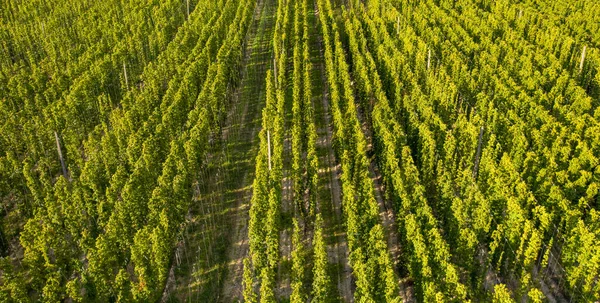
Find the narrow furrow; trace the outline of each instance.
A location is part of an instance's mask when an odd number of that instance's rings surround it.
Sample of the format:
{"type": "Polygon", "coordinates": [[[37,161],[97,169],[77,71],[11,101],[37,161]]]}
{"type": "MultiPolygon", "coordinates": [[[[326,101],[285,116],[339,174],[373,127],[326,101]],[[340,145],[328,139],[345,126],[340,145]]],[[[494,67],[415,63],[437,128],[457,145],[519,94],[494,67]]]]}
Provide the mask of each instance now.
{"type": "Polygon", "coordinates": [[[260,114],[264,106],[265,94],[265,76],[267,68],[271,62],[270,57],[271,50],[270,41],[273,28],[274,0],[263,0],[258,3],[254,21],[254,27],[247,38],[248,44],[247,52],[248,62],[244,67],[242,83],[237,98],[237,105],[232,110],[233,121],[224,132],[228,138],[224,152],[228,160],[227,185],[227,203],[231,206],[227,220],[230,226],[226,228],[229,239],[229,245],[226,252],[225,276],[218,302],[233,302],[237,300],[243,300],[242,287],[243,259],[248,253],[248,217],[249,203],[252,192],[252,181],[254,177],[254,158],[258,149],[257,135],[261,127],[260,114]]]}
{"type": "Polygon", "coordinates": [[[328,236],[327,247],[329,261],[333,266],[333,271],[339,297],[344,302],[352,302],[351,275],[352,271],[348,261],[349,256],[347,242],[343,224],[341,198],[341,186],[339,181],[341,175],[340,166],[335,159],[335,154],[333,149],[331,115],[329,111],[329,91],[326,76],[321,32],[318,25],[319,11],[316,1],[314,1],[314,17],[312,26],[316,53],[313,57],[313,63],[317,77],[318,85],[315,85],[315,97],[319,99],[315,103],[315,112],[318,137],[317,151],[319,155],[319,162],[321,166],[319,170],[322,190],[319,190],[321,203],[319,206],[324,218],[325,231],[328,236]]]}

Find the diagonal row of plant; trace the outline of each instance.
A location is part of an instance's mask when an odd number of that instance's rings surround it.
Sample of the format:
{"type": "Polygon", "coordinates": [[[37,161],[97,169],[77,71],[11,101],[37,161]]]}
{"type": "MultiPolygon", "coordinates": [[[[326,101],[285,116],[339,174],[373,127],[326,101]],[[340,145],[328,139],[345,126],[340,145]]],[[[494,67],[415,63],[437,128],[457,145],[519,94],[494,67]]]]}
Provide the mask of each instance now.
{"type": "Polygon", "coordinates": [[[127,60],[129,80],[132,88],[139,83],[139,76],[145,64],[153,60],[165,49],[176,33],[172,26],[179,27],[185,20],[184,14],[178,14],[176,1],[165,2],[99,3],[90,7],[82,3],[78,5],[66,2],[42,4],[34,1],[22,6],[8,8],[2,12],[7,14],[3,50],[10,62],[3,62],[1,66],[0,89],[3,101],[0,110],[6,118],[2,123],[2,130],[0,153],[4,168],[0,173],[7,184],[0,189],[2,197],[17,195],[16,203],[6,203],[5,209],[10,209],[11,215],[6,217],[11,225],[3,228],[11,235],[21,230],[16,221],[24,221],[32,215],[35,208],[42,204],[41,193],[29,188],[31,176],[49,184],[60,171],[60,162],[56,160],[56,145],[54,131],[63,142],[65,167],[81,156],[82,142],[101,120],[100,116],[107,115],[127,91],[123,71],[124,64],[127,60]],[[147,24],[139,26],[139,19],[148,15],[152,11],[152,18],[160,19],[169,14],[172,25],[151,27],[147,24]],[[136,11],[128,18],[121,18],[119,14],[111,14],[106,12],[116,7],[123,11],[136,11]],[[137,44],[153,44],[153,52],[145,51],[137,44]],[[145,63],[139,63],[143,56],[145,63]]]}
{"type": "MultiPolygon", "coordinates": [[[[521,176],[530,188],[542,207],[547,207],[551,217],[539,211],[532,213],[545,225],[545,233],[544,246],[552,247],[552,240],[562,252],[563,263],[566,267],[572,289],[572,295],[589,296],[598,285],[593,282],[598,261],[594,258],[585,257],[587,253],[594,255],[593,251],[583,251],[583,241],[590,241],[587,246],[598,241],[598,232],[595,226],[597,212],[592,207],[598,185],[596,167],[597,160],[593,156],[598,145],[593,133],[597,125],[596,118],[590,116],[592,101],[581,89],[574,95],[578,88],[572,89],[572,79],[568,87],[558,84],[567,82],[563,81],[552,87],[547,99],[537,92],[531,100],[526,97],[526,92],[520,93],[516,103],[492,102],[499,107],[497,112],[486,113],[495,134],[498,134],[498,142],[515,142],[514,137],[522,138],[519,145],[509,146],[508,152],[513,160],[515,172],[522,171],[521,176]],[[543,107],[537,104],[547,104],[544,100],[559,100],[546,109],[551,115],[545,114],[543,107]],[[579,294],[577,284],[584,285],[584,294],[579,294]],[[569,142],[580,142],[575,150],[569,142]],[[525,152],[528,145],[535,152],[525,152]],[[564,103],[559,101],[570,99],[572,103],[564,103]],[[510,115],[498,115],[506,110],[510,115]],[[532,132],[522,132],[523,129],[535,130],[532,132]],[[502,129],[515,130],[508,133],[502,129]],[[518,123],[507,120],[507,116],[518,123]],[[568,242],[566,246],[562,246],[562,242],[568,242]],[[510,104],[513,108],[502,106],[510,104]],[[557,119],[551,119],[553,114],[557,119]],[[548,218],[554,222],[548,223],[548,218]]],[[[510,78],[504,78],[512,90],[523,90],[510,83],[510,78]]],[[[519,229],[515,228],[513,235],[519,235],[519,229]]],[[[498,87],[490,89],[497,95],[498,87]]],[[[490,108],[487,104],[478,108],[485,109],[490,108]]],[[[535,209],[526,205],[524,209],[535,209]]],[[[492,94],[488,100],[494,100],[492,94]]],[[[490,61],[488,56],[484,62],[490,61]]]]}
{"type": "MultiPolygon", "coordinates": [[[[221,16],[211,31],[204,30],[203,19],[192,16],[177,36],[174,43],[161,55],[156,69],[151,65],[143,88],[132,97],[135,102],[122,102],[122,109],[113,110],[110,115],[85,144],[85,157],[79,171],[70,165],[72,183],[60,176],[51,193],[45,199],[44,211],[35,213],[35,219],[29,220],[21,237],[25,252],[26,275],[11,277],[11,283],[27,278],[29,289],[39,290],[47,298],[70,298],[75,301],[104,300],[142,301],[155,300],[161,294],[171,260],[172,251],[192,195],[192,184],[202,163],[204,146],[208,144],[210,131],[218,131],[231,88],[235,86],[247,28],[255,6],[253,1],[229,1],[222,4],[221,16]]],[[[194,15],[201,15],[200,9],[194,15]]]]}
{"type": "Polygon", "coordinates": [[[354,76],[356,80],[362,109],[367,113],[372,113],[366,117],[372,123],[374,140],[377,154],[389,197],[394,203],[397,214],[403,246],[407,253],[404,257],[408,263],[408,267],[416,283],[418,299],[426,301],[435,300],[456,300],[463,301],[470,297],[465,286],[460,280],[461,273],[451,257],[450,247],[438,229],[438,224],[431,206],[425,195],[426,191],[421,182],[410,148],[407,144],[402,125],[397,122],[384,91],[373,59],[367,47],[366,40],[362,34],[361,24],[351,11],[343,14],[345,22],[344,27],[348,36],[354,76]]]}
{"type": "Polygon", "coordinates": [[[399,301],[397,279],[394,273],[382,227],[379,221],[378,212],[379,208],[374,196],[373,184],[369,176],[369,161],[366,155],[366,141],[357,116],[354,91],[351,82],[349,68],[336,21],[330,1],[318,1],[321,30],[324,38],[325,57],[334,129],[334,142],[337,156],[342,167],[342,183],[343,207],[346,223],[348,241],[350,252],[350,264],[353,269],[353,274],[356,279],[356,288],[354,296],[357,301],[383,301],[390,302],[399,301]]]}
{"type": "Polygon", "coordinates": [[[259,152],[256,158],[256,171],[253,186],[253,192],[250,204],[249,234],[251,266],[248,258],[244,260],[244,297],[247,302],[255,302],[258,296],[261,302],[275,302],[274,290],[276,279],[275,275],[280,257],[279,252],[279,245],[281,201],[283,140],[284,100],[276,91],[272,71],[268,69],[266,83],[266,104],[262,116],[263,125],[259,135],[260,141],[259,152]],[[257,281],[260,286],[259,297],[255,292],[254,281],[257,281]]]}
{"type": "Polygon", "coordinates": [[[310,14],[311,1],[305,0],[295,4],[294,27],[292,107],[292,146],[294,181],[294,197],[296,208],[294,223],[292,262],[292,293],[289,302],[305,302],[307,298],[315,302],[331,302],[333,298],[331,278],[328,270],[329,266],[323,231],[323,219],[321,215],[321,201],[317,200],[319,181],[318,169],[319,163],[316,149],[317,135],[314,114],[315,110],[313,102],[314,96],[313,66],[311,60],[310,14]],[[303,236],[308,239],[309,245],[304,243],[303,236]],[[307,263],[312,265],[307,267],[307,263]]]}
{"type": "MultiPolygon", "coordinates": [[[[498,216],[493,218],[494,228],[497,224],[501,228],[493,233],[497,243],[491,246],[504,245],[501,250],[496,251],[496,256],[507,258],[510,264],[519,264],[523,270],[520,275],[524,286],[520,292],[527,294],[529,287],[530,272],[535,260],[538,264],[543,260],[547,262],[549,251],[548,246],[540,238],[545,229],[547,239],[557,233],[548,216],[548,213],[543,206],[534,207],[530,206],[535,200],[531,192],[527,193],[527,187],[517,172],[509,157],[502,157],[502,162],[495,164],[494,158],[500,159],[496,146],[497,142],[506,142],[506,140],[497,140],[492,134],[491,145],[487,145],[489,137],[485,136],[483,153],[476,163],[481,162],[480,170],[486,169],[493,178],[486,177],[477,179],[481,189],[486,191],[486,195],[493,195],[495,200],[488,202],[482,200],[478,188],[470,185],[467,178],[470,174],[471,166],[474,161],[477,144],[478,122],[476,114],[467,106],[467,114],[471,114],[470,121],[455,111],[457,98],[448,98],[448,92],[454,92],[449,95],[456,95],[457,86],[462,94],[465,88],[461,88],[461,82],[452,83],[454,78],[461,81],[469,78],[461,78],[459,74],[454,73],[454,77],[447,76],[442,69],[436,69],[434,74],[428,71],[431,58],[427,59],[428,52],[425,44],[411,37],[415,34],[410,28],[410,24],[403,24],[404,30],[403,40],[398,41],[399,49],[404,53],[400,56],[389,56],[388,53],[398,52],[390,42],[389,35],[378,37],[386,26],[382,24],[379,30],[371,21],[367,21],[365,27],[370,34],[370,46],[377,50],[375,58],[378,62],[378,68],[383,76],[385,91],[395,102],[396,119],[403,122],[408,134],[408,142],[416,153],[422,175],[424,175],[426,187],[429,183],[428,197],[436,198],[435,184],[431,184],[432,168],[436,168],[438,173],[438,181],[445,181],[439,185],[439,191],[443,199],[433,204],[440,214],[439,218],[451,221],[453,217],[461,224],[469,223],[465,219],[469,218],[467,209],[484,209],[481,205],[501,205],[491,209],[498,216]],[[453,184],[461,184],[462,189],[455,186],[452,191],[452,182],[448,183],[449,177],[458,174],[454,173],[447,174],[448,168],[455,167],[456,160],[447,163],[444,168],[445,163],[432,161],[438,153],[442,159],[445,150],[463,155],[463,159],[459,162],[464,172],[459,174],[464,181],[456,180],[453,184]],[[497,203],[507,198],[507,191],[515,193],[516,201],[524,201],[517,204],[508,199],[508,213],[532,214],[536,221],[525,221],[518,219],[499,225],[498,222],[504,222],[504,212],[506,203],[497,203]],[[466,205],[455,198],[462,191],[467,196],[465,201],[473,200],[466,205]],[[451,142],[470,142],[469,145],[453,147],[447,143],[457,144],[451,142]],[[503,230],[507,226],[515,232],[507,233],[503,230]],[[457,138],[450,141],[448,135],[457,138]],[[440,177],[445,172],[448,177],[440,177]],[[520,211],[514,207],[522,207],[520,211]],[[430,99],[424,99],[428,94],[430,99]],[[438,148],[432,148],[437,143],[438,148]],[[446,125],[453,125],[449,129],[446,125]],[[506,244],[508,238],[511,243],[506,244]],[[544,247],[546,251],[539,251],[544,247]],[[381,48],[379,44],[386,47],[381,48]],[[413,39],[412,43],[408,38],[413,39]]],[[[398,15],[393,15],[388,7],[379,7],[371,4],[372,16],[387,16],[389,21],[387,28],[399,30],[398,15]]],[[[486,239],[486,234],[496,229],[489,229],[485,219],[472,227],[476,228],[479,224],[478,237],[469,236],[465,234],[462,241],[466,244],[470,237],[473,244],[486,239]],[[479,237],[479,241],[472,241],[479,237]]],[[[456,72],[457,62],[461,62],[458,55],[447,61],[450,73],[456,72]]],[[[456,226],[456,222],[443,223],[450,239],[454,237],[460,239],[456,232],[452,232],[452,225],[456,226]]],[[[571,231],[584,235],[589,233],[585,227],[577,227],[571,231]]],[[[588,270],[594,267],[594,258],[586,260],[588,270]]],[[[456,45],[463,45],[467,39],[456,40],[456,45]]],[[[475,106],[478,110],[487,109],[486,105],[475,106]]],[[[571,249],[581,246],[576,242],[570,245],[571,249]]],[[[485,218],[485,213],[479,212],[478,217],[485,218]]],[[[477,270],[477,266],[471,265],[470,271],[477,270]]],[[[500,119],[499,115],[492,115],[493,119],[500,119]]],[[[458,248],[465,247],[465,245],[451,245],[458,248]]],[[[481,93],[478,97],[479,102],[483,102],[481,93]]],[[[588,188],[593,191],[593,182],[588,188]]],[[[571,239],[578,242],[579,236],[571,239]]],[[[470,87],[483,87],[479,84],[470,87]]],[[[531,290],[535,297],[536,290],[531,290]]],[[[464,66],[469,66],[465,60],[464,66]]],[[[497,132],[497,127],[491,128],[497,132]]],[[[458,101],[463,98],[460,94],[458,101]]],[[[477,69],[478,75],[482,71],[477,69]]]]}

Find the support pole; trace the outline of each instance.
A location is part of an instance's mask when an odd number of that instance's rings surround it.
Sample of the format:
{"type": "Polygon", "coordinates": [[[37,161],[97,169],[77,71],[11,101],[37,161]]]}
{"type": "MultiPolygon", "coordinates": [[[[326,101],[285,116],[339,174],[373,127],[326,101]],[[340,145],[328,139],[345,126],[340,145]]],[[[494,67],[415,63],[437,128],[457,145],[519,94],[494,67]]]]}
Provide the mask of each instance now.
{"type": "Polygon", "coordinates": [[[270,137],[270,131],[267,131],[268,154],[268,158],[269,172],[271,169],[271,154],[270,137]]]}
{"type": "Polygon", "coordinates": [[[480,162],[481,152],[482,146],[482,142],[484,130],[484,128],[485,127],[481,126],[479,135],[478,144],[475,160],[473,171],[473,178],[475,179],[477,178],[479,162],[480,162]]]}
{"type": "Polygon", "coordinates": [[[129,90],[128,84],[128,80],[126,68],[125,62],[123,62],[124,75],[126,84],[126,89],[129,90]]]}
{"type": "Polygon", "coordinates": [[[427,67],[427,70],[431,69],[430,68],[431,50],[430,48],[428,51],[427,67]]]}
{"type": "Polygon", "coordinates": [[[57,133],[55,130],[54,134],[57,147],[58,154],[61,164],[63,175],[66,178],[64,179],[68,179],[68,175],[66,167],[62,153],[61,148],[60,141],[57,133]]]}
{"type": "Polygon", "coordinates": [[[588,46],[584,46],[582,52],[580,63],[579,70],[580,68],[580,72],[582,71],[584,63],[586,52],[586,47],[588,46]]]}
{"type": "Polygon", "coordinates": [[[277,89],[277,83],[278,85],[277,81],[278,77],[277,70],[277,64],[276,59],[274,56],[273,58],[274,74],[275,86],[277,89]]]}

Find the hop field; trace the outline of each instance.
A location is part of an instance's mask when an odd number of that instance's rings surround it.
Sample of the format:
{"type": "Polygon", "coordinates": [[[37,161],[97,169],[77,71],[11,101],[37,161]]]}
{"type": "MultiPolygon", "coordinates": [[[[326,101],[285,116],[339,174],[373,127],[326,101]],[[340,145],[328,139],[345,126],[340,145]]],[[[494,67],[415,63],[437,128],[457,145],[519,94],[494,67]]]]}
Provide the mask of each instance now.
{"type": "Polygon", "coordinates": [[[585,0],[425,0],[202,0],[128,1],[0,0],[0,302],[600,302],[600,2],[585,0]]]}

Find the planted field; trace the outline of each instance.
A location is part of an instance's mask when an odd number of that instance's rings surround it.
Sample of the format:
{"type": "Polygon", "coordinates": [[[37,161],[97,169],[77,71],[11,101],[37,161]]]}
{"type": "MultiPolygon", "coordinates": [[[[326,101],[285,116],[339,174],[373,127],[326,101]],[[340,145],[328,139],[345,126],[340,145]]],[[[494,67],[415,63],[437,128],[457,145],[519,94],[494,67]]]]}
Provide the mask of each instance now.
{"type": "Polygon", "coordinates": [[[73,1],[0,1],[0,302],[600,302],[600,4],[593,1],[517,1],[297,0],[73,1]]]}

